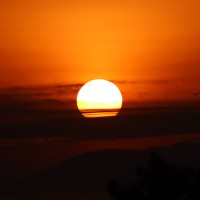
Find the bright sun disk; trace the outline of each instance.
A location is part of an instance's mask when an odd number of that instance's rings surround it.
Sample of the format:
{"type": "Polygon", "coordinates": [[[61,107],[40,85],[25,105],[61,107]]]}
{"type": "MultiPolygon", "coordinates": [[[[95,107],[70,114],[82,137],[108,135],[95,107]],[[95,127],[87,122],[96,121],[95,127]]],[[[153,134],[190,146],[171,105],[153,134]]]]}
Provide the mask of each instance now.
{"type": "Polygon", "coordinates": [[[117,87],[116,85],[109,81],[101,79],[97,79],[87,82],[79,91],[77,97],[77,104],[78,108],[85,118],[86,117],[103,117],[114,116],[118,113],[122,106],[122,96],[120,91],[117,87]]]}

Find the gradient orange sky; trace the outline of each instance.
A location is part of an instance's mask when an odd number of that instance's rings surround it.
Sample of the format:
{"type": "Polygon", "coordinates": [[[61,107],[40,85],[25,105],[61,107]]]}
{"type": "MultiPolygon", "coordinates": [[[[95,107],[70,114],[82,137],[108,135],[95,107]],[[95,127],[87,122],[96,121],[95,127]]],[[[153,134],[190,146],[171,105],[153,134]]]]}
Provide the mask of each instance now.
{"type": "Polygon", "coordinates": [[[194,90],[198,90],[200,83],[200,11],[200,1],[196,0],[185,1],[181,0],[168,0],[134,1],[128,0],[120,1],[70,0],[59,0],[55,1],[51,0],[9,0],[0,2],[0,24],[1,28],[0,37],[0,87],[35,85],[62,83],[66,84],[87,82],[92,79],[98,78],[102,78],[110,80],[133,81],[166,80],[181,80],[185,87],[194,90]]]}

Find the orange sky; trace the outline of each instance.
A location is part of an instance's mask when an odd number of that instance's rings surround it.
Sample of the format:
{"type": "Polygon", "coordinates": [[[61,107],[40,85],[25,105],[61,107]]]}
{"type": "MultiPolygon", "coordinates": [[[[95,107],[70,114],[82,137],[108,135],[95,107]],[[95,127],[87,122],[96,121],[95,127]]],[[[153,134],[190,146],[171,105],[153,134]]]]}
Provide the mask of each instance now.
{"type": "Polygon", "coordinates": [[[102,78],[112,80],[132,81],[139,80],[145,81],[154,80],[181,80],[185,86],[195,90],[199,89],[200,67],[200,1],[196,0],[185,1],[181,0],[165,0],[137,1],[126,0],[122,1],[116,0],[109,1],[103,0],[99,1],[87,0],[59,0],[55,1],[51,0],[8,0],[0,3],[0,24],[1,28],[0,37],[0,87],[35,85],[59,83],[63,83],[67,84],[85,82],[97,78],[102,78]]]}

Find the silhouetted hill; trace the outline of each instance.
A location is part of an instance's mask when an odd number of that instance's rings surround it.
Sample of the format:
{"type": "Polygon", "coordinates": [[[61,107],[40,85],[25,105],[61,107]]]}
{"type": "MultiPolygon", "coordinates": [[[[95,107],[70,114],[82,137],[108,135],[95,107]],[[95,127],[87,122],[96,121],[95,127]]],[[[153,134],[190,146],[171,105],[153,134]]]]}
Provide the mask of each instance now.
{"type": "Polygon", "coordinates": [[[159,148],[153,148],[142,151],[126,150],[107,150],[82,154],[65,161],[59,166],[46,173],[39,174],[14,187],[8,189],[8,192],[13,194],[13,198],[21,194],[26,195],[24,199],[41,199],[46,195],[50,199],[57,199],[55,194],[59,193],[63,198],[82,199],[90,199],[89,196],[93,193],[91,198],[100,199],[105,199],[108,194],[106,192],[105,187],[108,181],[112,180],[116,180],[122,183],[131,181],[135,178],[134,168],[138,165],[143,165],[150,157],[151,152],[157,152],[162,158],[171,163],[174,163],[178,166],[183,167],[200,168],[200,162],[199,158],[200,148],[200,144],[196,143],[181,143],[176,145],[159,148]]]}

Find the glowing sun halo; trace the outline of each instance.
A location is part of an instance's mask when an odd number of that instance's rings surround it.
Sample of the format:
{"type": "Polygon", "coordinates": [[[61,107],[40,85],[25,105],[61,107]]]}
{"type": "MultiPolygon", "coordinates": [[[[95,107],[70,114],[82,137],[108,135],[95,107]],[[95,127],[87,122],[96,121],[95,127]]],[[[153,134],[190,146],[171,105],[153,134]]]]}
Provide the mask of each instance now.
{"type": "Polygon", "coordinates": [[[122,106],[122,96],[120,92],[120,91],[115,84],[106,80],[101,79],[98,79],[87,82],[79,91],[77,97],[77,104],[78,108],[84,117],[103,117],[114,116],[118,113],[122,106]]]}

